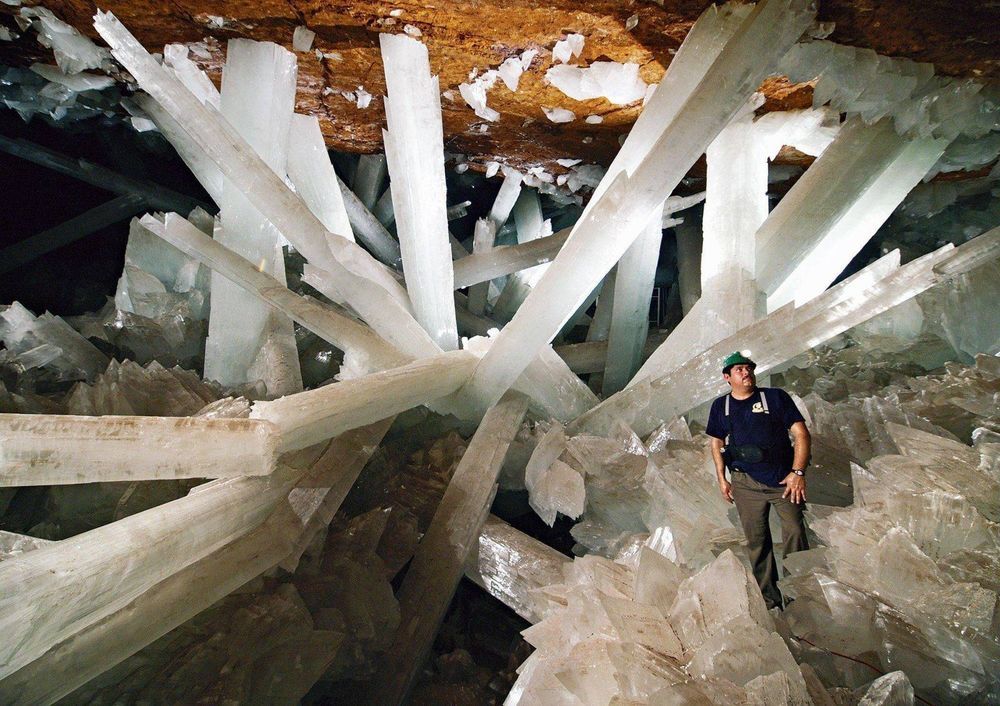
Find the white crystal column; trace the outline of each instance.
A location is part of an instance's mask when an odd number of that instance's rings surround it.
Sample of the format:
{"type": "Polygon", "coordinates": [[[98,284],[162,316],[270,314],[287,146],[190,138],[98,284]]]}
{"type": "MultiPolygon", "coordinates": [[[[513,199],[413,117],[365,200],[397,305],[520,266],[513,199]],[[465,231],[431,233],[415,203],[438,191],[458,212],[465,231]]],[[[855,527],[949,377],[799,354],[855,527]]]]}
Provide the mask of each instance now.
{"type": "Polygon", "coordinates": [[[453,262],[456,289],[472,285],[538,265],[548,263],[555,258],[571,232],[569,227],[551,235],[522,244],[497,246],[486,252],[476,252],[453,262]]]}
{"type": "Polygon", "coordinates": [[[969,270],[1000,257],[1000,228],[996,228],[956,248],[949,245],[899,268],[899,252],[895,251],[800,307],[789,304],[719,342],[672,372],[659,378],[643,380],[606,400],[570,425],[570,433],[608,434],[620,420],[642,436],[674,417],[682,414],[724,392],[727,387],[720,374],[721,360],[733,350],[748,350],[757,364],[758,375],[762,375],[772,368],[854,326],[913,297],[949,277],[969,270]]]}
{"type": "Polygon", "coordinates": [[[604,372],[602,393],[608,396],[622,389],[639,367],[649,324],[649,309],[662,237],[661,218],[658,213],[647,224],[640,235],[625,253],[617,267],[610,328],[608,339],[607,360],[604,372]]]}
{"type": "Polygon", "coordinates": [[[760,101],[751,99],[738,117],[722,130],[707,150],[707,175],[701,259],[701,296],[686,316],[635,375],[635,380],[656,377],[670,371],[714,343],[756,320],[764,311],[764,300],[755,289],[755,233],[768,215],[767,187],[768,171],[766,144],[754,131],[753,111],[760,101]]]}
{"type": "Polygon", "coordinates": [[[256,420],[118,416],[90,417],[85,416],[0,414],[0,486],[23,486],[120,481],[231,477],[267,475],[273,471],[276,458],[277,435],[274,426],[256,420]]]}
{"type": "Polygon", "coordinates": [[[295,394],[270,402],[257,402],[251,413],[254,418],[270,420],[279,428],[281,436],[279,451],[284,452],[303,448],[337,435],[344,431],[365,425],[422,404],[430,403],[453,392],[467,380],[477,360],[475,355],[468,351],[451,351],[417,361],[401,367],[295,394]]]}
{"type": "MultiPolygon", "coordinates": [[[[493,309],[494,318],[503,322],[509,321],[544,273],[547,266],[539,265],[515,273],[510,276],[493,309]]],[[[531,189],[521,191],[512,211],[516,226],[518,243],[522,245],[550,234],[545,232],[545,223],[537,190],[531,189]]]]}
{"type": "Polygon", "coordinates": [[[759,286],[768,296],[768,310],[772,311],[790,301],[806,302],[828,287],[942,154],[948,141],[925,138],[910,140],[897,135],[891,117],[870,126],[855,118],[843,128],[833,143],[807,171],[779,203],[757,233],[757,277],[759,286]]]}
{"type": "Polygon", "coordinates": [[[671,113],[676,117],[647,135],[633,127],[626,144],[634,138],[643,146],[634,150],[645,156],[627,177],[625,171],[619,171],[601,196],[591,201],[590,210],[578,222],[559,255],[482,360],[466,391],[482,410],[495,403],[543,345],[551,340],[659,209],[666,198],[723,127],[736,115],[742,105],[814,17],[814,7],[805,0],[762,0],[708,69],[704,71],[700,86],[682,106],[674,106],[669,92],[661,84],[646,109],[654,114],[671,113]]]}
{"type": "MultiPolygon", "coordinates": [[[[285,174],[289,126],[293,113],[297,72],[295,56],[277,44],[232,39],[228,46],[221,93],[221,112],[233,127],[240,133],[274,173],[280,176],[285,174]]],[[[301,390],[301,378],[291,321],[281,315],[273,315],[267,306],[220,275],[212,273],[212,301],[205,355],[205,377],[231,386],[251,381],[248,374],[265,340],[270,338],[276,357],[259,370],[270,394],[276,396],[301,390]]],[[[216,236],[220,243],[257,265],[283,283],[285,279],[281,235],[257,210],[250,199],[228,180],[224,180],[220,204],[221,228],[216,236]]]]}
{"type": "Polygon", "coordinates": [[[354,242],[355,238],[345,207],[335,172],[327,151],[318,120],[315,116],[294,114],[291,119],[286,166],[289,178],[301,198],[329,233],[354,242]]]}
{"type": "Polygon", "coordinates": [[[215,111],[203,104],[160,66],[110,13],[97,13],[95,26],[117,58],[178,124],[195,145],[236,185],[252,196],[254,205],[309,261],[326,272],[320,290],[335,301],[348,305],[388,340],[414,355],[432,355],[439,349],[412,316],[407,295],[393,274],[359,247],[343,238],[333,238],[308,208],[215,111]]]}
{"type": "Polygon", "coordinates": [[[373,209],[380,193],[386,176],[387,164],[386,155],[382,154],[363,155],[359,159],[352,183],[352,190],[358,197],[362,204],[369,210],[373,209]]]}
{"type": "Polygon", "coordinates": [[[387,651],[373,680],[373,692],[369,695],[371,703],[402,703],[424,663],[463,573],[468,556],[476,544],[496,489],[496,482],[508,448],[519,429],[528,406],[528,397],[509,391],[484,417],[453,475],[429,526],[422,538],[397,595],[400,606],[401,619],[392,647],[387,651]]]}
{"type": "MultiPolygon", "coordinates": [[[[496,223],[489,219],[483,218],[477,220],[474,230],[473,243],[473,255],[487,256],[493,250],[496,234],[496,223]]],[[[490,282],[487,280],[470,285],[468,295],[468,310],[477,315],[484,315],[488,298],[490,282]]],[[[455,282],[456,288],[462,286],[455,282]]]]}
{"type": "Polygon", "coordinates": [[[674,228],[677,246],[678,285],[683,315],[687,315],[701,296],[701,253],[703,238],[701,231],[695,226],[686,221],[674,228]]]}
{"type": "Polygon", "coordinates": [[[443,137],[438,79],[431,75],[427,49],[422,43],[405,35],[383,35],[380,39],[388,95],[384,98],[388,128],[383,134],[391,182],[392,197],[407,288],[418,321],[443,350],[454,350],[458,345],[453,288],[452,260],[448,232],[443,137]]]}

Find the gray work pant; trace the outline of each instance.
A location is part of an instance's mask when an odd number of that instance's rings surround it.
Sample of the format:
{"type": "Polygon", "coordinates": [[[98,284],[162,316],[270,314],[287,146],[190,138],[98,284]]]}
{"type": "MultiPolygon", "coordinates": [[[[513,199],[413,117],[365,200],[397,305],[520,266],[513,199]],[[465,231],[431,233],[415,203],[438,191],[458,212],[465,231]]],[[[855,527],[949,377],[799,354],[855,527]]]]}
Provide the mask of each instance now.
{"type": "Polygon", "coordinates": [[[731,478],[733,497],[748,544],[748,551],[754,575],[768,608],[782,607],[782,598],[777,586],[778,575],[769,523],[769,512],[772,505],[779,516],[783,542],[784,556],[794,552],[808,549],[803,516],[804,504],[796,504],[781,496],[785,490],[784,486],[775,488],[759,482],[742,472],[733,472],[731,478]]]}

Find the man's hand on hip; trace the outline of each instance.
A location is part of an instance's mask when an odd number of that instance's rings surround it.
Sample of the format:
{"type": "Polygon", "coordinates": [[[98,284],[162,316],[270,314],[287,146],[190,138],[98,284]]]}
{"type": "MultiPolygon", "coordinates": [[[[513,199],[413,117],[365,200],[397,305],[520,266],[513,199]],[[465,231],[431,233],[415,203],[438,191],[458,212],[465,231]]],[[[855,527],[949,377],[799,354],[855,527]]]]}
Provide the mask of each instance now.
{"type": "Polygon", "coordinates": [[[782,498],[788,498],[794,503],[798,504],[806,502],[806,485],[805,478],[791,471],[779,484],[786,486],[782,498]]]}
{"type": "Polygon", "coordinates": [[[731,483],[727,480],[721,479],[719,483],[722,494],[725,500],[730,503],[734,502],[731,483]]]}

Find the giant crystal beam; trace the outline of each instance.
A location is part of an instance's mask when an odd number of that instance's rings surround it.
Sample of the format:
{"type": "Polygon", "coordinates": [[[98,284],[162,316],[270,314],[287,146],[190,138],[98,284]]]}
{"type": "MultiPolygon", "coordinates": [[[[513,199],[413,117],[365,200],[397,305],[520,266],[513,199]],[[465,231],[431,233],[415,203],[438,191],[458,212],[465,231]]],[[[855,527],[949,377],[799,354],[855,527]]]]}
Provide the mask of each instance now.
{"type": "Polygon", "coordinates": [[[380,41],[388,95],[384,98],[388,129],[383,134],[390,177],[390,185],[407,288],[418,321],[444,351],[458,348],[453,289],[453,275],[447,215],[443,135],[438,78],[431,75],[427,49],[422,43],[404,34],[395,35],[381,34],[380,41]]]}
{"type": "MultiPolygon", "coordinates": [[[[511,319],[537,282],[544,273],[546,266],[538,265],[533,267],[513,273],[508,279],[493,308],[493,315],[497,320],[505,322],[511,319]]],[[[513,206],[512,213],[516,225],[517,241],[522,245],[545,236],[546,225],[542,212],[540,200],[537,189],[521,190],[519,197],[513,206]]]]}
{"type": "Polygon", "coordinates": [[[768,296],[767,308],[770,312],[790,301],[802,303],[817,295],[829,286],[911,190],[939,158],[948,144],[947,140],[926,138],[906,139],[897,134],[891,118],[886,118],[869,127],[859,118],[854,118],[778,204],[757,233],[757,283],[768,296]]]}
{"type": "Polygon", "coordinates": [[[268,475],[274,468],[278,438],[273,425],[255,420],[125,416],[93,416],[0,414],[0,486],[17,486],[189,478],[213,478],[268,475]]]}
{"type": "MultiPolygon", "coordinates": [[[[336,177],[337,184],[351,225],[361,243],[365,245],[380,262],[397,269],[402,266],[399,243],[395,240],[373,212],[369,210],[357,196],[340,178],[336,177]]],[[[391,192],[388,188],[386,193],[391,192]]]]}
{"type": "MultiPolygon", "coordinates": [[[[667,341],[652,355],[635,376],[635,381],[666,374],[717,341],[750,324],[765,313],[765,303],[756,283],[756,234],[768,215],[768,160],[773,159],[783,145],[791,145],[809,154],[818,155],[831,143],[839,128],[839,115],[825,110],[789,111],[754,119],[754,111],[761,101],[756,94],[741,114],[720,133],[707,150],[707,179],[703,226],[704,235],[699,270],[701,297],[673,331],[667,341]]],[[[688,238],[678,233],[679,261],[682,241],[689,247],[688,238]]]]}
{"type": "MultiPolygon", "coordinates": [[[[631,170],[609,174],[610,184],[578,222],[559,255],[483,359],[465,392],[484,410],[498,399],[542,347],[551,340],[641,231],[715,136],[735,115],[745,101],[814,17],[815,9],[807,0],[762,0],[727,43],[683,105],[675,105],[673,95],[662,86],[654,94],[640,120],[650,111],[652,121],[665,114],[673,117],[660,130],[632,131],[622,150],[635,138],[640,146],[638,164],[631,170]]],[[[666,75],[680,62],[677,55],[666,75]]]]}
{"type": "Polygon", "coordinates": [[[762,374],[797,355],[955,275],[1000,257],[1000,228],[996,228],[956,248],[949,245],[900,267],[898,250],[893,252],[802,306],[787,305],[721,341],[667,375],[635,384],[606,400],[570,425],[570,433],[609,434],[619,420],[627,424],[639,435],[644,435],[674,417],[682,414],[724,392],[727,386],[719,374],[720,362],[733,349],[749,350],[757,365],[757,374],[762,374]]]}
{"type": "Polygon", "coordinates": [[[454,473],[427,531],[423,536],[397,595],[400,604],[401,620],[392,646],[386,653],[373,681],[372,703],[386,704],[402,703],[424,663],[463,573],[468,556],[477,541],[495,492],[497,479],[509,445],[518,431],[528,406],[528,398],[516,392],[508,392],[484,417],[454,473]]]}
{"type": "Polygon", "coordinates": [[[0,702],[13,704],[52,703],[125,659],[268,569],[292,559],[292,570],[302,550],[322,524],[327,524],[393,420],[389,419],[344,434],[333,441],[297,484],[260,526],[156,584],[123,608],[87,627],[51,648],[42,656],[0,681],[0,702]]]}
{"type": "Polygon", "coordinates": [[[303,448],[351,429],[368,424],[419,405],[432,402],[453,392],[467,380],[478,359],[473,353],[466,351],[452,351],[427,358],[393,369],[287,396],[275,401],[256,403],[251,413],[253,418],[270,420],[279,428],[281,435],[279,450],[283,452],[303,448]]]}
{"type": "Polygon", "coordinates": [[[160,582],[244,534],[265,520],[276,503],[286,495],[298,472],[280,466],[273,476],[216,480],[196,488],[190,495],[35,551],[0,562],[0,679],[38,658],[53,645],[122,608],[160,582]]]}
{"type": "MultiPolygon", "coordinates": [[[[302,390],[301,376],[291,322],[219,274],[212,273],[212,302],[205,348],[205,377],[229,385],[244,384],[260,376],[272,397],[302,390]],[[264,345],[276,355],[265,354],[260,364],[255,365],[264,345]]],[[[294,55],[276,44],[242,40],[230,40],[222,79],[221,111],[233,128],[242,135],[271,170],[278,176],[285,176],[288,135],[294,105],[297,70],[294,55]]],[[[254,263],[281,282],[285,280],[282,237],[254,206],[253,200],[224,178],[219,202],[221,227],[215,235],[219,242],[254,263]]]]}
{"type": "Polygon", "coordinates": [[[412,317],[406,293],[389,270],[375,261],[362,249],[345,238],[332,238],[308,208],[217,113],[205,106],[180,83],[163,69],[110,13],[97,13],[94,26],[111,47],[113,54],[176,122],[198,148],[219,166],[225,176],[252,198],[257,209],[313,264],[328,274],[322,291],[336,301],[347,304],[388,340],[400,343],[416,355],[432,355],[439,349],[412,317]],[[372,324],[373,319],[392,323],[382,327],[372,324]]]}
{"type": "Polygon", "coordinates": [[[572,560],[546,544],[521,532],[494,515],[490,515],[483,526],[475,552],[466,567],[466,576],[531,623],[539,622],[558,606],[557,600],[549,599],[537,589],[562,582],[564,569],[572,560]]]}

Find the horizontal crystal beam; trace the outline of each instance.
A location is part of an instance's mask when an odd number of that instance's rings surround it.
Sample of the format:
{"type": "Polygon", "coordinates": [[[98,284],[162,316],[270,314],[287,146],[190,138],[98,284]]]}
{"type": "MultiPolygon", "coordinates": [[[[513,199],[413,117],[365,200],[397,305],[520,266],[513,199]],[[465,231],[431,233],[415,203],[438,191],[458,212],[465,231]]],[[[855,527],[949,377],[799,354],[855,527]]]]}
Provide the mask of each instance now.
{"type": "MultiPolygon", "coordinates": [[[[557,346],[553,349],[566,363],[573,372],[579,375],[603,371],[607,362],[607,356],[608,345],[607,341],[597,340],[557,346]]],[[[647,338],[642,351],[642,359],[646,359],[665,339],[667,332],[663,331],[653,331],[647,338]]]]}
{"type": "Polygon", "coordinates": [[[0,702],[16,704],[52,703],[127,658],[260,574],[279,563],[292,571],[304,548],[324,523],[328,523],[393,420],[389,419],[344,434],[334,440],[289,493],[286,501],[279,501],[276,508],[260,526],[158,583],[126,606],[55,645],[43,655],[0,682],[0,702]]]}
{"type": "Polygon", "coordinates": [[[477,549],[470,558],[465,571],[467,577],[531,623],[539,622],[560,604],[535,590],[563,582],[563,570],[572,560],[544,543],[519,531],[495,516],[489,515],[480,534],[477,549]]]}
{"type": "Polygon", "coordinates": [[[271,402],[257,402],[251,413],[253,418],[270,420],[281,432],[279,450],[283,452],[303,448],[332,437],[350,429],[369,424],[419,405],[429,403],[453,392],[467,380],[478,359],[473,353],[466,351],[452,351],[427,358],[393,369],[287,396],[271,402]]]}
{"type": "Polygon", "coordinates": [[[668,375],[640,382],[609,398],[572,423],[568,429],[570,433],[609,434],[619,420],[627,424],[640,436],[724,392],[727,387],[721,376],[721,360],[733,350],[749,350],[761,375],[801,353],[909,299],[952,276],[1000,257],[1000,228],[996,228],[956,248],[949,245],[900,267],[898,250],[893,252],[802,306],[787,305],[709,348],[668,375]]]}
{"type": "MultiPolygon", "coordinates": [[[[0,562],[0,680],[45,653],[52,646],[122,608],[165,579],[247,533],[266,519],[278,501],[284,498],[298,473],[280,466],[274,475],[264,478],[221,479],[197,487],[189,495],[44,548],[0,562]]],[[[161,446],[156,453],[163,454],[166,447],[161,446]]]]}
{"type": "Polygon", "coordinates": [[[0,486],[18,486],[190,478],[216,478],[266,475],[274,471],[278,438],[275,426],[258,420],[120,416],[99,417],[37,414],[0,414],[0,486]]]}
{"type": "Polygon", "coordinates": [[[392,645],[386,653],[372,682],[374,686],[369,698],[372,703],[387,704],[402,703],[422,667],[460,580],[470,552],[476,543],[496,490],[496,482],[508,448],[519,429],[528,405],[528,397],[509,391],[484,417],[456,469],[409,566],[397,595],[400,606],[401,620],[392,645]]]}
{"type": "MultiPolygon", "coordinates": [[[[484,410],[499,399],[542,346],[550,341],[625,251],[721,129],[725,127],[789,47],[797,40],[815,15],[815,6],[807,0],[762,0],[710,65],[688,100],[673,110],[674,118],[646,137],[637,166],[630,171],[623,170],[612,176],[601,197],[593,199],[560,252],[512,320],[499,335],[463,392],[484,410]]],[[[673,100],[662,88],[654,94],[646,110],[673,100]]]]}

